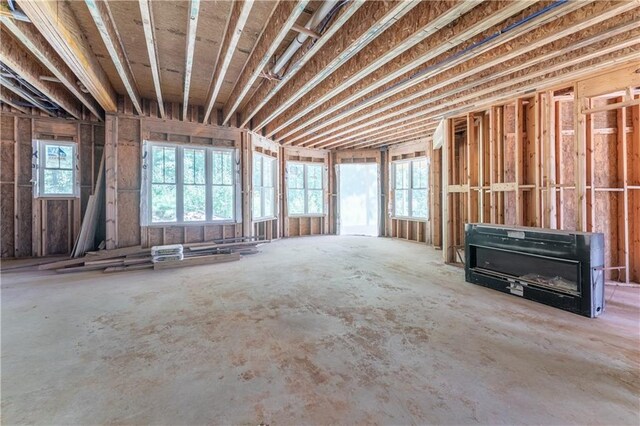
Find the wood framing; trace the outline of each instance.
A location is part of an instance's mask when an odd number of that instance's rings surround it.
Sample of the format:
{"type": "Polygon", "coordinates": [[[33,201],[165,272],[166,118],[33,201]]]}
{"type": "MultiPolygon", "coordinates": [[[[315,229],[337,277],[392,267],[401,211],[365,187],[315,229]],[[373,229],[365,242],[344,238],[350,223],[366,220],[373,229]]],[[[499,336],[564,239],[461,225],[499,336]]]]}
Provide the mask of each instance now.
{"type": "Polygon", "coordinates": [[[138,114],[142,113],[141,101],[132,72],[130,68],[129,61],[124,51],[117,28],[113,22],[108,4],[105,0],[85,0],[85,2],[113,63],[124,86],[138,114]]]}
{"type": "Polygon", "coordinates": [[[59,84],[41,80],[39,76],[48,74],[48,70],[39,63],[30,59],[29,52],[22,47],[15,39],[2,30],[2,41],[0,49],[0,60],[34,87],[74,117],[78,119],[82,118],[81,108],[77,99],[68,92],[59,84]]]}
{"type": "Polygon", "coordinates": [[[183,120],[187,120],[189,97],[190,92],[192,71],[194,58],[195,45],[199,14],[200,6],[200,0],[189,0],[188,12],[187,39],[185,51],[185,66],[183,90],[183,120]]]}
{"type": "Polygon", "coordinates": [[[38,30],[51,45],[87,89],[106,112],[115,112],[117,108],[115,92],[109,80],[94,54],[75,17],[69,6],[66,2],[55,2],[31,0],[22,1],[20,6],[38,30]]]}
{"type": "Polygon", "coordinates": [[[0,21],[7,30],[36,58],[46,67],[48,71],[52,74],[100,121],[102,118],[100,107],[92,97],[81,91],[76,83],[76,78],[70,69],[61,59],[44,37],[34,30],[29,24],[5,17],[0,17],[0,21]]]}
{"type": "Polygon", "coordinates": [[[264,69],[287,34],[291,29],[309,1],[306,0],[285,1],[279,2],[272,15],[268,26],[261,35],[254,49],[241,74],[238,78],[228,100],[223,108],[223,116],[222,125],[227,124],[240,105],[259,76],[264,69]]]}
{"type": "Polygon", "coordinates": [[[216,64],[209,93],[207,97],[204,119],[205,124],[208,121],[218,96],[220,88],[227,72],[228,67],[238,44],[240,37],[253,5],[254,0],[239,0],[233,2],[228,20],[222,45],[221,45],[216,64]]]}
{"type": "Polygon", "coordinates": [[[162,118],[165,118],[165,110],[161,86],[159,58],[157,50],[157,45],[153,20],[153,14],[151,0],[138,0],[141,14],[150,67],[159,111],[162,118]]]}

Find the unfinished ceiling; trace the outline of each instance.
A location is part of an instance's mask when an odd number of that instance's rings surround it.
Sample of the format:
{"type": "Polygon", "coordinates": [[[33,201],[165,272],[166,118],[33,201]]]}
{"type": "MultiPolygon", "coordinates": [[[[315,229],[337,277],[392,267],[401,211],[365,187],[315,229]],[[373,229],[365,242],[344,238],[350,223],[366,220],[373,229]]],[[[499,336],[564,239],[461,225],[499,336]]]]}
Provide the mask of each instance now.
{"type": "MultiPolygon", "coordinates": [[[[162,117],[167,103],[186,105],[202,107],[201,121],[247,127],[286,145],[331,149],[363,148],[395,144],[431,136],[440,119],[536,90],[556,87],[598,69],[640,59],[640,1],[380,1],[162,1],[117,2],[100,0],[45,2],[23,0],[4,8],[1,61],[73,117],[88,109],[98,115],[116,111],[119,96],[130,99],[139,114],[143,100],[157,102],[162,117]],[[39,69],[25,74],[27,60],[36,63],[39,69]],[[42,81],[37,71],[60,82],[42,81]],[[23,11],[30,22],[13,19],[23,11]]],[[[3,90],[2,102],[20,104],[3,90]]]]}

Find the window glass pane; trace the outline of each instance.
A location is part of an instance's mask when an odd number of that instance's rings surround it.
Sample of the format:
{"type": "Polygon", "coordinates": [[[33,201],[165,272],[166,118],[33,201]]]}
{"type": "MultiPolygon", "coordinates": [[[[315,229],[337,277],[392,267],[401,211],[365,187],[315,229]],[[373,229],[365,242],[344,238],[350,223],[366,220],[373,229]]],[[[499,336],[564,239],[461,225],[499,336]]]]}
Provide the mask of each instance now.
{"type": "Polygon", "coordinates": [[[261,193],[261,189],[254,189],[252,197],[252,208],[253,218],[258,218],[262,217],[262,209],[261,202],[262,198],[261,193]]]}
{"type": "Polygon", "coordinates": [[[264,208],[263,217],[270,217],[274,216],[274,189],[265,187],[264,190],[264,208]]]}
{"type": "Polygon", "coordinates": [[[305,213],[304,208],[304,199],[305,193],[304,189],[289,189],[288,194],[288,213],[292,215],[300,215],[305,213]]]}
{"type": "Polygon", "coordinates": [[[151,195],[152,199],[152,222],[173,222],[177,220],[176,209],[176,185],[154,184],[152,187],[151,195]]]}
{"type": "Polygon", "coordinates": [[[427,201],[427,189],[414,189],[412,192],[412,198],[411,202],[412,210],[412,217],[426,218],[428,210],[427,201]]]}
{"type": "Polygon", "coordinates": [[[253,179],[253,186],[255,190],[258,187],[262,186],[262,167],[263,157],[259,155],[254,154],[253,161],[253,173],[252,171],[253,179]]]}
{"type": "Polygon", "coordinates": [[[73,195],[74,182],[73,179],[73,170],[50,170],[44,169],[44,186],[43,188],[44,194],[50,195],[63,194],[73,195]]]}
{"type": "Polygon", "coordinates": [[[60,147],[57,145],[46,144],[45,147],[46,154],[45,161],[45,168],[59,168],[61,164],[59,163],[61,154],[60,153],[60,147]]]}
{"type": "Polygon", "coordinates": [[[307,165],[308,181],[308,189],[322,189],[322,178],[323,166],[319,165],[307,165]]]}
{"type": "Polygon", "coordinates": [[[263,158],[263,187],[273,187],[274,185],[273,180],[273,176],[275,160],[268,158],[263,158]]]}
{"type": "Polygon", "coordinates": [[[183,154],[183,170],[184,184],[205,184],[205,150],[189,149],[184,149],[183,154]]]}
{"type": "Polygon", "coordinates": [[[212,192],[213,218],[214,220],[227,219],[233,219],[234,203],[234,198],[233,194],[234,188],[231,186],[214,186],[212,192]]]}
{"type": "Polygon", "coordinates": [[[184,221],[202,221],[206,220],[206,189],[205,185],[185,185],[183,192],[184,221]]]}
{"type": "Polygon", "coordinates": [[[164,167],[163,171],[164,175],[164,183],[176,183],[176,148],[163,147],[164,159],[164,167]]]}
{"type": "Polygon", "coordinates": [[[152,146],[151,150],[152,162],[152,182],[157,183],[164,183],[164,148],[152,146]]]}
{"type": "Polygon", "coordinates": [[[408,216],[408,190],[396,189],[395,194],[394,206],[395,210],[395,216],[408,216]]]}
{"type": "Polygon", "coordinates": [[[64,169],[73,170],[73,159],[74,155],[72,146],[59,146],[59,154],[60,168],[64,169]]]}
{"type": "Polygon", "coordinates": [[[302,164],[289,163],[288,168],[287,183],[289,188],[300,189],[304,188],[304,165],[302,164]]]}
{"type": "Polygon", "coordinates": [[[323,211],[323,205],[322,198],[323,192],[320,188],[320,190],[308,190],[308,214],[321,214],[323,211]]]}
{"type": "Polygon", "coordinates": [[[409,163],[405,162],[400,163],[396,163],[395,186],[396,189],[407,189],[409,186],[409,163]]]}
{"type": "Polygon", "coordinates": [[[413,175],[412,188],[427,188],[427,183],[428,179],[427,175],[428,171],[427,163],[426,159],[412,162],[412,171],[413,175]]]}
{"type": "Polygon", "coordinates": [[[232,185],[234,178],[234,170],[233,163],[234,165],[233,157],[233,153],[228,151],[226,152],[222,152],[222,183],[226,185],[232,185]]]}

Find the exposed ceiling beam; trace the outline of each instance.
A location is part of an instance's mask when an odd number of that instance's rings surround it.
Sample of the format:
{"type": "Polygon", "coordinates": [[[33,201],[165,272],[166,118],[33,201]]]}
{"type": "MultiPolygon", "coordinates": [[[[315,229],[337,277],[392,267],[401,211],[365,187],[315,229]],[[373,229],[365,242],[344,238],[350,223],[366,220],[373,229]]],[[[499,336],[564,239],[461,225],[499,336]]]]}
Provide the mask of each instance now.
{"type": "MultiPolygon", "coordinates": [[[[280,131],[296,122],[309,120],[306,116],[312,110],[368,76],[376,70],[388,64],[396,64],[395,58],[407,51],[428,37],[433,36],[450,23],[478,5],[477,1],[446,0],[435,2],[421,2],[412,11],[401,18],[390,28],[372,41],[367,47],[356,54],[345,63],[335,72],[310,90],[305,96],[305,102],[299,102],[294,104],[286,111],[266,126],[266,136],[271,138],[276,132],[281,140],[280,131]]],[[[521,8],[527,7],[518,2],[513,2],[521,8]]],[[[498,2],[488,2],[493,4],[498,2]]]]}
{"type": "Polygon", "coordinates": [[[251,88],[271,59],[287,34],[291,29],[300,15],[303,11],[309,0],[301,0],[295,1],[287,0],[283,0],[279,2],[255,46],[226,103],[223,108],[223,125],[227,123],[235,112],[251,88]]]}
{"type": "Polygon", "coordinates": [[[14,81],[4,77],[0,76],[0,86],[7,89],[12,92],[18,97],[31,104],[35,107],[41,110],[51,117],[55,116],[51,111],[41,100],[37,99],[30,94],[22,88],[16,85],[14,81]]]}
{"type": "Polygon", "coordinates": [[[21,46],[18,42],[3,29],[2,32],[2,43],[0,43],[0,61],[10,68],[31,85],[75,118],[82,119],[82,111],[78,100],[73,96],[62,85],[46,81],[40,80],[39,76],[48,74],[48,72],[39,62],[35,61],[28,51],[21,46]]]}
{"type": "Polygon", "coordinates": [[[137,89],[136,82],[130,67],[129,61],[125,53],[120,37],[113,21],[109,7],[105,0],[85,0],[86,4],[108,53],[123,84],[138,114],[142,115],[141,99],[137,89]]]}
{"type": "Polygon", "coordinates": [[[106,112],[117,112],[117,96],[106,74],[100,65],[95,55],[67,2],[63,1],[53,1],[21,0],[20,6],[38,30],[51,45],[73,72],[106,112]]]}
{"type": "Polygon", "coordinates": [[[426,131],[422,130],[413,134],[402,137],[393,138],[380,142],[370,144],[366,144],[359,146],[346,146],[342,148],[339,148],[339,150],[350,149],[378,149],[384,146],[388,146],[386,147],[402,144],[409,143],[418,141],[423,140],[428,143],[429,138],[432,134],[432,131],[426,131]]]}
{"type": "Polygon", "coordinates": [[[600,69],[616,64],[640,59],[640,45],[637,33],[623,34],[619,37],[628,37],[628,41],[622,42],[615,39],[605,40],[597,46],[579,49],[567,55],[567,60],[552,59],[495,80],[489,76],[484,84],[472,83],[463,85],[464,90],[452,93],[450,88],[441,96],[434,96],[430,104],[417,106],[416,111],[372,122],[361,129],[322,143],[316,147],[328,149],[358,137],[364,137],[385,128],[397,125],[399,123],[409,123],[413,120],[431,118],[435,120],[458,114],[471,108],[477,108],[482,105],[517,96],[533,91],[564,83],[569,79],[576,79],[600,69]],[[375,132],[369,129],[374,126],[375,132]]]}
{"type": "Polygon", "coordinates": [[[268,123],[283,112],[363,48],[417,5],[420,1],[414,0],[407,1],[369,1],[356,12],[348,24],[335,33],[330,49],[325,49],[322,53],[315,56],[313,61],[309,61],[297,74],[297,79],[293,79],[278,92],[254,117],[254,131],[260,130],[268,123]]]}
{"type": "Polygon", "coordinates": [[[185,68],[183,90],[183,120],[186,121],[188,116],[188,106],[191,80],[194,56],[197,29],[200,4],[200,0],[190,0],[188,8],[188,21],[186,38],[185,61],[185,68]]]}
{"type": "Polygon", "coordinates": [[[143,27],[147,49],[152,76],[156,97],[161,118],[165,118],[164,102],[162,96],[159,63],[159,59],[157,51],[157,46],[155,38],[153,20],[152,6],[150,0],[139,0],[139,4],[142,18],[143,27]]]}
{"type": "Polygon", "coordinates": [[[62,60],[43,36],[37,31],[33,25],[2,16],[0,20],[6,29],[33,55],[47,68],[49,72],[55,76],[78,100],[83,103],[88,110],[100,120],[102,120],[101,108],[95,100],[88,94],[81,91],[77,83],[77,78],[62,60]]]}
{"type": "Polygon", "coordinates": [[[390,141],[400,140],[399,139],[412,137],[419,134],[426,134],[433,130],[438,124],[432,120],[428,120],[428,121],[418,124],[389,129],[383,132],[361,140],[355,140],[340,146],[333,147],[334,149],[351,148],[363,148],[381,144],[382,145],[390,141]]]}
{"type": "Polygon", "coordinates": [[[560,5],[554,9],[555,14],[547,13],[525,22],[526,17],[544,10],[548,5],[543,3],[491,1],[484,2],[446,27],[422,41],[390,62],[385,64],[365,78],[355,82],[349,89],[337,92],[330,98],[324,98],[323,105],[317,105],[314,101],[314,110],[308,110],[306,114],[288,128],[278,132],[278,139],[290,144],[339,120],[349,113],[345,108],[349,104],[362,101],[379,88],[385,87],[388,92],[396,92],[413,84],[416,78],[406,79],[412,74],[430,72],[429,67],[445,58],[449,59],[439,67],[452,66],[499,44],[504,43],[538,25],[543,21],[569,9],[578,7],[577,3],[560,5]]]}
{"type": "MultiPolygon", "coordinates": [[[[498,47],[452,67],[445,67],[446,72],[433,72],[430,76],[408,90],[400,92],[388,98],[384,97],[378,102],[366,102],[367,108],[357,108],[355,115],[350,112],[350,116],[332,124],[330,128],[310,136],[303,140],[305,145],[314,146],[326,139],[348,133],[365,120],[370,123],[370,118],[388,110],[398,112],[402,105],[408,107],[431,96],[434,91],[449,84],[463,82],[491,71],[495,73],[508,73],[517,70],[503,66],[506,62],[512,67],[528,66],[540,61],[563,54],[577,48],[577,43],[583,46],[608,37],[616,33],[616,22],[631,22],[638,19],[636,10],[627,12],[624,19],[610,20],[611,16],[601,10],[601,14],[587,15],[579,14],[578,16],[589,16],[587,20],[571,20],[572,14],[562,18],[557,22],[550,23],[509,43],[498,47]],[[572,26],[571,22],[590,24],[572,26]],[[602,21],[599,27],[593,26],[602,21]],[[578,28],[586,28],[580,32],[578,28]]],[[[597,2],[593,6],[598,6],[603,2],[597,2]]]]}
{"type": "Polygon", "coordinates": [[[330,23],[328,29],[323,33],[319,39],[311,41],[309,39],[302,47],[291,59],[287,68],[287,72],[278,80],[264,80],[249,101],[243,108],[241,127],[245,127],[256,113],[297,74],[297,73],[335,34],[342,30],[345,23],[364,5],[364,0],[351,0],[342,6],[330,23]]]}
{"type": "Polygon", "coordinates": [[[233,2],[229,16],[225,33],[216,64],[211,85],[207,99],[204,120],[205,124],[208,121],[216,101],[230,63],[253,5],[253,0],[238,0],[233,2]]]}
{"type": "Polygon", "coordinates": [[[19,105],[21,98],[17,95],[6,88],[5,89],[4,84],[0,89],[0,101],[25,114],[29,114],[28,110],[23,106],[19,105]]]}

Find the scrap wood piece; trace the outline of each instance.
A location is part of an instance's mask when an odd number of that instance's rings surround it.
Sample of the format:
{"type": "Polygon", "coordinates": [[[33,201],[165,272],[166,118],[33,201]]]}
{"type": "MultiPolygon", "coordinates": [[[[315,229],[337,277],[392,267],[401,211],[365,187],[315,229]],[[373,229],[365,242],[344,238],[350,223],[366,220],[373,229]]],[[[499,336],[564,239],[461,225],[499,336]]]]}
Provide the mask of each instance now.
{"type": "Polygon", "coordinates": [[[125,256],[134,255],[150,255],[150,248],[143,248],[139,246],[133,246],[113,249],[96,251],[97,252],[87,252],[87,255],[91,256],[95,259],[100,258],[104,259],[109,258],[125,256]]]}
{"type": "Polygon", "coordinates": [[[153,264],[151,263],[147,263],[149,264],[140,264],[125,266],[112,266],[104,269],[103,273],[107,273],[122,272],[128,271],[148,269],[152,269],[153,268],[153,264]]]}
{"type": "Polygon", "coordinates": [[[69,259],[42,264],[38,266],[38,270],[50,270],[62,268],[69,266],[79,265],[84,264],[85,260],[84,258],[72,258],[74,259],[69,259]]]}
{"type": "Polygon", "coordinates": [[[213,264],[227,262],[236,261],[240,259],[240,254],[236,253],[229,254],[221,254],[191,257],[178,261],[169,261],[158,263],[154,263],[153,266],[154,270],[159,270],[176,268],[192,266],[213,264]]]}

